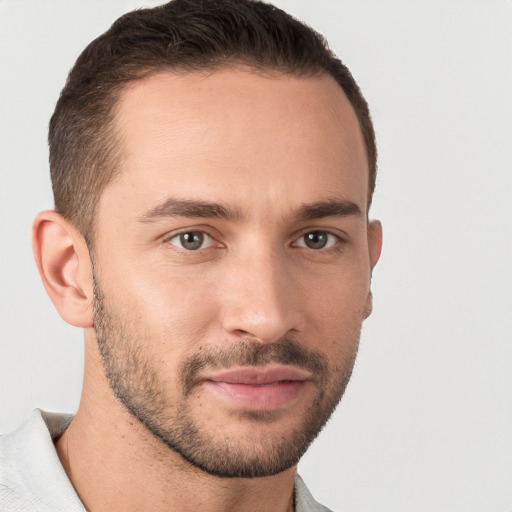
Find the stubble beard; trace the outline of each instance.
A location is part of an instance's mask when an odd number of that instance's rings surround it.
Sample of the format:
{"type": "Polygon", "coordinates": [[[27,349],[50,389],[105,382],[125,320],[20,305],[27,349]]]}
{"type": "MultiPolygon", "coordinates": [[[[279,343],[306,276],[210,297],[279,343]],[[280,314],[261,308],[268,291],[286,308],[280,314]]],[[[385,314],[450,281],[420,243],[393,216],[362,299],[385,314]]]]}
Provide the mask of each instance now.
{"type": "MultiPolygon", "coordinates": [[[[305,348],[295,340],[285,339],[267,344],[246,340],[193,353],[179,364],[180,400],[172,402],[166,394],[163,372],[159,373],[150,356],[144,348],[150,341],[126,318],[122,318],[109,308],[94,275],[94,327],[106,377],[115,396],[126,409],[145,426],[150,433],[196,468],[220,477],[249,478],[275,475],[295,465],[325,425],[341,399],[351,375],[357,352],[359,330],[345,355],[343,367],[330,366],[324,354],[305,348]],[[200,383],[199,374],[206,369],[225,369],[235,366],[263,366],[271,363],[290,364],[310,371],[314,375],[315,396],[300,425],[293,429],[270,435],[232,438],[219,431],[209,431],[202,421],[195,418],[190,409],[191,395],[200,383]]],[[[271,426],[282,415],[282,411],[239,410],[239,417],[257,424],[265,423],[271,426]]]]}

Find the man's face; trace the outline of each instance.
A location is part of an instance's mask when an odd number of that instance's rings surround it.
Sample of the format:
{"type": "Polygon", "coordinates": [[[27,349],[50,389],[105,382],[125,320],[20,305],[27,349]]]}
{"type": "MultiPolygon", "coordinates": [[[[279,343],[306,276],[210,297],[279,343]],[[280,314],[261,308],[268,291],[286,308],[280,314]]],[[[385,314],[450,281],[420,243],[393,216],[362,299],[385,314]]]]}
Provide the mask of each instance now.
{"type": "Polygon", "coordinates": [[[119,176],[104,191],[99,205],[94,255],[96,291],[95,329],[109,383],[119,400],[157,437],[195,466],[216,475],[245,477],[275,474],[294,465],[332,413],[350,377],[357,350],[361,324],[370,309],[369,287],[371,266],[366,215],[367,167],[364,146],[355,114],[339,87],[327,76],[309,78],[271,77],[240,69],[222,70],[212,73],[160,74],[134,84],[122,94],[117,120],[123,161],[119,176]]]}

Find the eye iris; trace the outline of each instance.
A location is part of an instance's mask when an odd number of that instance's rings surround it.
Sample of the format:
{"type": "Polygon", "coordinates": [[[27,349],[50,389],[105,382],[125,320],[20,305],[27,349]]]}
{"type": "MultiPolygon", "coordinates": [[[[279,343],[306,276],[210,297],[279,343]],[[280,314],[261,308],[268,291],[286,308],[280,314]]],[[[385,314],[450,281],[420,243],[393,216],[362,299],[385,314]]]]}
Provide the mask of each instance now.
{"type": "Polygon", "coordinates": [[[321,249],[326,246],[328,241],[328,234],[320,231],[314,231],[316,232],[311,232],[304,235],[304,239],[306,246],[312,249],[321,249]]]}
{"type": "Polygon", "coordinates": [[[199,249],[202,245],[204,240],[204,235],[199,232],[189,232],[180,234],[180,242],[183,248],[190,250],[195,250],[199,249]]]}

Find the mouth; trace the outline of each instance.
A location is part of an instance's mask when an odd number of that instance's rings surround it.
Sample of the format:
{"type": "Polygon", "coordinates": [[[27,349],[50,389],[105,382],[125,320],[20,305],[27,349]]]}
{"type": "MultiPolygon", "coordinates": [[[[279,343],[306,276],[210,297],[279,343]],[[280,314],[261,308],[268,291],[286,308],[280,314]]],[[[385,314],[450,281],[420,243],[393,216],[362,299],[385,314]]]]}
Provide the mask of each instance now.
{"type": "Polygon", "coordinates": [[[297,399],[312,376],[311,372],[294,367],[282,365],[271,365],[264,367],[240,367],[206,375],[203,382],[207,389],[223,400],[235,406],[248,410],[272,410],[283,407],[297,399]]]}

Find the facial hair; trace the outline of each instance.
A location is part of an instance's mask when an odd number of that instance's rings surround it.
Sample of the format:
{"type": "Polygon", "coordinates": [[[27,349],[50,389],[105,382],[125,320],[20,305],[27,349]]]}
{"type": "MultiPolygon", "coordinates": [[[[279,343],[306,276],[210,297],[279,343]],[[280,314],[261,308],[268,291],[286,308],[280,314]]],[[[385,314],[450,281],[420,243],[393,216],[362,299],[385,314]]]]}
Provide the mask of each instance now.
{"type": "MultiPolygon", "coordinates": [[[[173,400],[167,395],[165,375],[158,368],[146,347],[152,340],[126,315],[122,316],[109,307],[93,271],[94,287],[94,327],[105,373],[109,385],[119,402],[154,436],[192,465],[210,474],[222,477],[250,478],[275,475],[295,465],[324,426],[341,399],[350,378],[356,356],[359,336],[348,345],[342,366],[331,366],[325,354],[306,348],[295,339],[281,339],[271,343],[260,343],[250,338],[220,346],[199,349],[181,361],[178,368],[179,386],[178,400],[173,400]],[[291,365],[307,370],[313,375],[312,382],[316,391],[313,400],[299,425],[276,434],[263,436],[259,439],[243,437],[233,438],[207,427],[200,417],[195,419],[190,407],[191,396],[195,388],[201,384],[201,374],[206,370],[246,366],[261,367],[273,363],[291,365]]],[[[276,410],[242,410],[238,413],[240,418],[260,424],[271,424],[288,411],[276,410]]]]}

